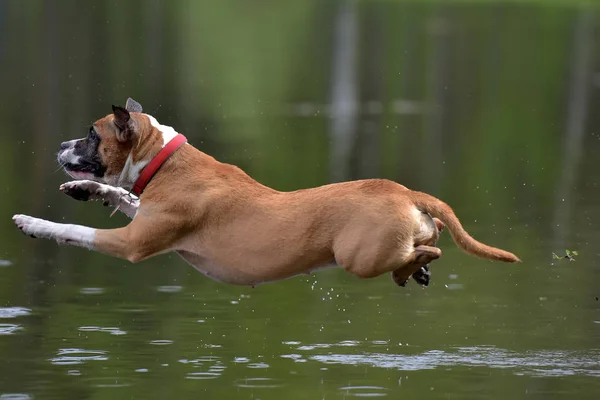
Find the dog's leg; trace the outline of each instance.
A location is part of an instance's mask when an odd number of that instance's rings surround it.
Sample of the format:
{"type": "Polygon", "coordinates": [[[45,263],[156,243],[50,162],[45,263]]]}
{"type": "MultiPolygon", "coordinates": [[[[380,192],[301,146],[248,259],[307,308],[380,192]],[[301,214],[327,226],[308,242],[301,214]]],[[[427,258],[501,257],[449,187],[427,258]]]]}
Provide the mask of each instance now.
{"type": "Polygon", "coordinates": [[[418,245],[414,250],[407,258],[404,264],[395,269],[392,273],[392,278],[397,285],[401,286],[405,286],[409,278],[423,267],[441,256],[441,250],[435,247],[424,245],[418,245]]]}
{"type": "Polygon", "coordinates": [[[105,205],[109,205],[118,209],[130,218],[134,217],[139,206],[139,199],[124,189],[119,187],[115,187],[97,182],[88,180],[80,180],[78,181],[72,181],[65,183],[60,186],[60,190],[74,199],[83,201],[94,200],[102,200],[105,205]]]}
{"type": "Polygon", "coordinates": [[[38,238],[54,239],[60,244],[68,244],[86,248],[131,261],[137,262],[154,255],[172,250],[171,246],[176,239],[179,229],[168,221],[158,218],[153,218],[149,216],[138,216],[126,227],[108,230],[91,228],[79,225],[57,223],[24,215],[14,215],[13,219],[18,228],[31,237],[38,238]]]}
{"type": "MultiPolygon", "coordinates": [[[[431,278],[431,274],[429,265],[428,264],[421,266],[414,274],[413,272],[412,278],[419,284],[425,287],[428,286],[431,278]]],[[[437,218],[432,218],[432,219],[437,229],[437,235],[435,232],[430,239],[422,244],[430,246],[435,246],[439,238],[440,234],[445,226],[443,222],[437,218]]],[[[405,286],[406,282],[405,283],[400,286],[405,286]]]]}

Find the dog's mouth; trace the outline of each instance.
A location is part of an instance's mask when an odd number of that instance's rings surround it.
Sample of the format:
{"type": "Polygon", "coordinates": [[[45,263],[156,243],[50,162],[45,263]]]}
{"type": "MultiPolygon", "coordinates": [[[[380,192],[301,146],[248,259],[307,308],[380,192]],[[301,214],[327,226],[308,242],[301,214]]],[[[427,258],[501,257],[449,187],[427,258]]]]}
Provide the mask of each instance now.
{"type": "Polygon", "coordinates": [[[96,164],[92,163],[81,163],[79,164],[67,163],[63,165],[65,172],[73,178],[78,179],[84,179],[97,180],[102,178],[104,171],[102,167],[96,164]]]}
{"type": "Polygon", "coordinates": [[[93,177],[100,178],[103,176],[105,168],[98,162],[96,160],[90,159],[81,155],[74,154],[74,150],[71,148],[60,150],[58,157],[58,163],[69,175],[77,179],[81,179],[83,177],[90,179],[93,177]]]}
{"type": "Polygon", "coordinates": [[[92,163],[85,163],[76,164],[68,162],[64,164],[63,163],[63,168],[68,172],[76,172],[91,173],[95,173],[99,170],[98,165],[96,165],[92,163]]]}

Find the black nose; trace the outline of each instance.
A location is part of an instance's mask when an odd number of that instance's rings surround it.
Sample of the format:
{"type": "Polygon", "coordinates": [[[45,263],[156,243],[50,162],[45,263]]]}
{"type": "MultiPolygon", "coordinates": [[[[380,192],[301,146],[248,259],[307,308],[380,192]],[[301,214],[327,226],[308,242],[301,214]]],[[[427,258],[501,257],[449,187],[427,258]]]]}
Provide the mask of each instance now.
{"type": "Polygon", "coordinates": [[[69,142],[62,142],[60,146],[61,148],[61,150],[65,150],[65,149],[69,148],[70,145],[69,142]]]}

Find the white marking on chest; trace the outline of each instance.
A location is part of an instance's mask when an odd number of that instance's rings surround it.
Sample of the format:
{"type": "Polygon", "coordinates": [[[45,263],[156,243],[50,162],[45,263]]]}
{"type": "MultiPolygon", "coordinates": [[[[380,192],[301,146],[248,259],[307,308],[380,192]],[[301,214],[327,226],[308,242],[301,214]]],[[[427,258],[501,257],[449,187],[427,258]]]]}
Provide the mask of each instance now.
{"type": "Polygon", "coordinates": [[[171,126],[161,125],[153,116],[146,114],[145,114],[149,119],[152,126],[159,130],[162,134],[163,139],[163,143],[162,147],[164,148],[168,142],[172,140],[178,133],[176,132],[174,128],[170,127],[171,126]]]}
{"type": "Polygon", "coordinates": [[[418,219],[421,218],[422,211],[417,208],[418,207],[413,207],[412,210],[414,217],[418,219]]]}
{"type": "Polygon", "coordinates": [[[142,170],[149,162],[148,160],[144,160],[133,163],[131,152],[127,159],[124,167],[119,178],[118,185],[116,186],[127,187],[132,185],[136,182],[140,175],[142,170]]]}

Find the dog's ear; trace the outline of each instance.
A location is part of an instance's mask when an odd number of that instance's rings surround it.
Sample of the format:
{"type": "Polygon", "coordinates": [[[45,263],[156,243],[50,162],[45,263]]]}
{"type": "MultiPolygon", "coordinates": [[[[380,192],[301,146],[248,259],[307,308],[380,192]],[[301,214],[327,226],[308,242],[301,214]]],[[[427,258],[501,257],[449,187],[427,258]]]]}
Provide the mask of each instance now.
{"type": "Polygon", "coordinates": [[[115,123],[119,129],[124,130],[126,129],[130,120],[130,115],[129,111],[122,107],[113,105],[112,108],[115,119],[114,120],[115,123]]]}
{"type": "Polygon", "coordinates": [[[128,110],[122,107],[113,105],[112,107],[114,116],[114,122],[118,130],[117,135],[117,139],[122,142],[128,141],[132,139],[134,131],[133,121],[128,110]]]}
{"type": "Polygon", "coordinates": [[[130,112],[135,112],[142,113],[143,111],[141,104],[140,104],[131,98],[127,98],[125,109],[130,112]]]}

